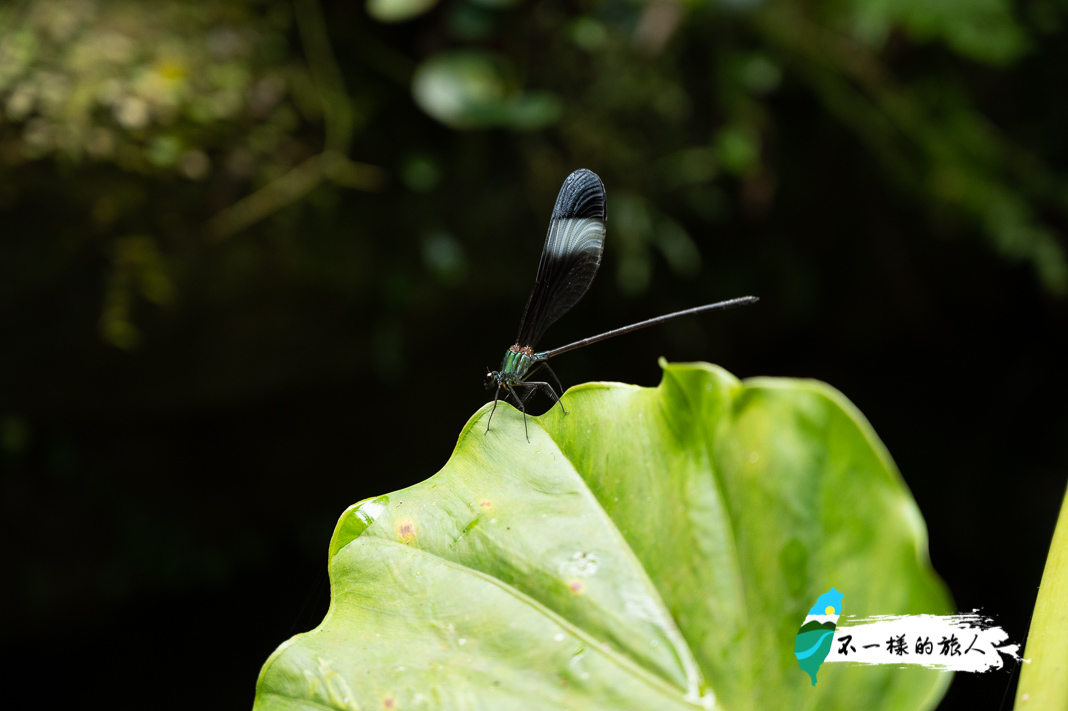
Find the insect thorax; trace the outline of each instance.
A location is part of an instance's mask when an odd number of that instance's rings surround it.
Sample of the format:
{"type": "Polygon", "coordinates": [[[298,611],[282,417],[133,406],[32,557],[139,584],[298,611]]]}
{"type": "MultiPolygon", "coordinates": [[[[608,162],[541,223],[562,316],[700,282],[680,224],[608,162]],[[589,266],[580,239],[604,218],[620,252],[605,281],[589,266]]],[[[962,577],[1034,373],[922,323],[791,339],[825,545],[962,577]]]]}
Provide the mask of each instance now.
{"type": "Polygon", "coordinates": [[[521,347],[517,344],[510,347],[504,356],[500,371],[501,379],[513,382],[521,382],[525,377],[535,362],[533,358],[534,354],[530,347],[521,347]]]}

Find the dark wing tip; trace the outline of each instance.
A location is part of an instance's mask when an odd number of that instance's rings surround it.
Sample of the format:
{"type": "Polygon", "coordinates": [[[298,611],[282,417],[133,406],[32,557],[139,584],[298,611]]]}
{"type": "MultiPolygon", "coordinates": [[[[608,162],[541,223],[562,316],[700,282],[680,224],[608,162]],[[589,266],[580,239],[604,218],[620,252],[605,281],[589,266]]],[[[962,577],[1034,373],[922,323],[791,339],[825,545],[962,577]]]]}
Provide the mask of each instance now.
{"type": "Polygon", "coordinates": [[[579,169],[570,174],[565,180],[560,190],[552,215],[553,220],[561,219],[588,218],[604,221],[606,216],[606,193],[601,179],[593,172],[587,169],[579,169]]]}

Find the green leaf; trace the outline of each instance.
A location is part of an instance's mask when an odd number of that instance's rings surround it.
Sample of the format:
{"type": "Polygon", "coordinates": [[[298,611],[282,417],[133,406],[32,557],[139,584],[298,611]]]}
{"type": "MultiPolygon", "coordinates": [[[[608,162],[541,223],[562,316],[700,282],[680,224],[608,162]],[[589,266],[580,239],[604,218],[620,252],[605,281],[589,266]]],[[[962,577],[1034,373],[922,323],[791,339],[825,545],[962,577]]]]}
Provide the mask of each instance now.
{"type": "Polygon", "coordinates": [[[1068,617],[1064,612],[1064,602],[1068,597],[1068,492],[1066,492],[1043,574],[1028,634],[1025,657],[1029,662],[1021,668],[1015,704],[1015,709],[1068,709],[1068,676],[1064,672],[1068,665],[1068,617]]]}
{"type": "Polygon", "coordinates": [[[574,388],[563,398],[568,411],[527,418],[529,443],[521,413],[499,403],[487,433],[488,405],[465,426],[451,459],[439,473],[416,486],[355,505],[341,517],[330,546],[331,608],[320,626],[281,645],[260,672],[257,709],[691,709],[711,707],[731,709],[927,709],[939,700],[951,676],[930,670],[827,664],[814,688],[792,655],[795,635],[813,601],[832,586],[845,593],[844,615],[946,613],[951,609],[947,592],[929,565],[924,522],[887,453],[862,416],[837,391],[814,381],[763,378],[741,382],[714,365],[666,365],[663,381],[657,389],[595,382],[574,388]]]}
{"type": "Polygon", "coordinates": [[[430,116],[448,126],[458,129],[474,129],[494,127],[506,127],[521,131],[538,129],[556,122],[562,111],[561,103],[556,96],[547,92],[521,92],[514,88],[509,78],[511,70],[505,58],[480,50],[455,50],[437,54],[429,58],[416,69],[412,79],[412,94],[417,105],[430,116]]]}
{"type": "Polygon", "coordinates": [[[735,174],[742,174],[750,170],[760,159],[759,140],[755,132],[749,126],[739,125],[725,128],[718,133],[716,140],[716,149],[719,160],[725,170],[735,174]]]}
{"type": "Polygon", "coordinates": [[[1028,37],[1013,16],[1013,4],[1005,0],[971,0],[965,3],[954,0],[854,0],[858,23],[862,26],[872,27],[880,24],[901,23],[914,38],[921,40],[941,38],[953,49],[963,55],[993,64],[1004,64],[1015,60],[1025,52],[1028,46],[1028,37]]]}
{"type": "Polygon", "coordinates": [[[415,18],[427,12],[437,4],[437,0],[368,0],[366,7],[368,14],[373,18],[381,22],[388,23],[400,22],[415,18]]]}

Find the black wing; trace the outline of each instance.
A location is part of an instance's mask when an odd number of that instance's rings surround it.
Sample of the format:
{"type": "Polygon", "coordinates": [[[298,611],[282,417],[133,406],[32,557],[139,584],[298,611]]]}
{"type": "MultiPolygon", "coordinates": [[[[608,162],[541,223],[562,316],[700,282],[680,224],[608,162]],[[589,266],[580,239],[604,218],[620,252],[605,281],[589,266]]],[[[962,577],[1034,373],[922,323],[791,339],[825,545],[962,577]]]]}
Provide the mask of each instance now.
{"type": "Polygon", "coordinates": [[[580,169],[569,175],[562,186],[554,208],[534,287],[521,320],[517,345],[534,347],[547,328],[575,305],[587,291],[595,276],[600,263],[604,244],[606,216],[606,193],[602,182],[596,174],[586,169],[580,169]]]}

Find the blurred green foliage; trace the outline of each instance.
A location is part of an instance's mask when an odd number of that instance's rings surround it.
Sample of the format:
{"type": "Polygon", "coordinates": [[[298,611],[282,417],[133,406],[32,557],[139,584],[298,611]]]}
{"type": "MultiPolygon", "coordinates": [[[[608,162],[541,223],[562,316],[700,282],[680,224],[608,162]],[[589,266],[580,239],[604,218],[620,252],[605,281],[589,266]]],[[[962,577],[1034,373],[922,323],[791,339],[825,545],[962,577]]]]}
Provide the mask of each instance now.
{"type": "Polygon", "coordinates": [[[84,0],[52,0],[0,7],[0,160],[7,204],[18,201],[19,174],[41,161],[52,161],[65,177],[84,176],[74,207],[87,206],[88,231],[102,237],[111,256],[101,310],[100,333],[106,341],[125,349],[137,345],[138,329],[131,321],[131,300],[141,298],[161,306],[172,302],[181,256],[159,244],[166,225],[152,224],[147,234],[128,234],[131,224],[155,221],[145,214],[161,208],[150,196],[154,188],[189,182],[165,198],[167,211],[193,213],[193,221],[182,230],[202,247],[214,237],[226,237],[308,193],[324,176],[352,187],[375,187],[378,171],[346,160],[350,111],[336,94],[339,81],[316,4],[304,3],[302,33],[327,59],[293,52],[294,11],[288,3],[95,2],[84,0]],[[106,182],[94,184],[90,163],[113,167],[106,182]],[[343,135],[322,137],[306,127],[324,122],[343,135]],[[265,190],[240,202],[237,198],[258,188],[265,190]]]}
{"type": "MultiPolygon", "coordinates": [[[[195,277],[187,262],[219,240],[245,230],[303,199],[325,180],[345,189],[379,190],[383,171],[351,160],[352,142],[372,114],[420,111],[458,131],[500,128],[516,132],[516,146],[537,189],[547,193],[578,160],[607,174],[633,174],[632,185],[613,191],[614,228],[621,244],[616,278],[623,292],[639,293],[649,286],[653,252],[681,275],[693,274],[701,262],[692,236],[655,207],[676,194],[698,222],[716,223],[730,200],[755,213],[770,210],[776,190],[777,93],[785,82],[802,87],[879,159],[887,180],[940,221],[975,229],[1009,260],[1031,262],[1046,289],[1059,295],[1068,292],[1063,225],[1068,204],[1068,178],[1046,159],[1034,134],[1008,135],[980,108],[964,72],[1008,72],[1046,36],[1060,33],[1065,8],[1045,0],[1014,6],[1005,1],[853,0],[849,2],[614,0],[578,4],[415,0],[370,0],[366,9],[373,23],[421,22],[417,50],[368,24],[335,40],[316,1],[215,3],[48,0],[0,8],[0,207],[17,204],[25,175],[51,163],[65,186],[57,210],[70,210],[84,221],[84,235],[102,250],[99,332],[105,341],[126,349],[138,344],[137,302],[173,309],[195,277]],[[345,78],[360,68],[392,80],[347,91],[345,78]],[[911,55],[936,51],[944,59],[921,64],[911,55]]],[[[449,190],[433,157],[398,144],[372,152],[414,192],[449,190]]],[[[429,271],[456,285],[465,272],[461,242],[424,233],[421,246],[429,271]]],[[[353,228],[372,238],[383,226],[370,222],[353,228]]]]}

